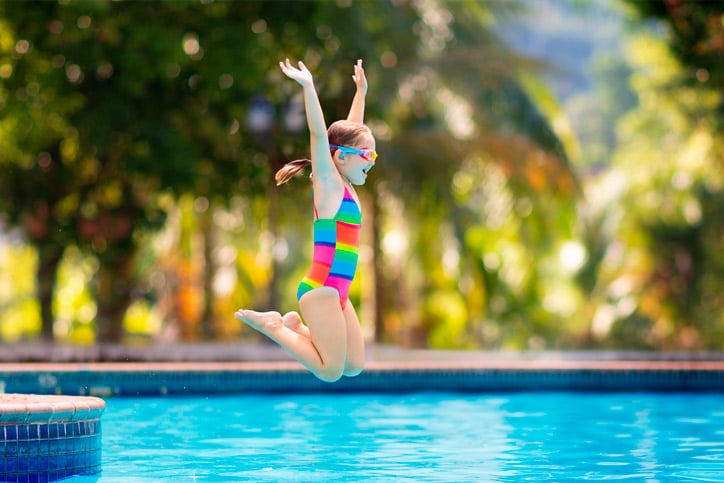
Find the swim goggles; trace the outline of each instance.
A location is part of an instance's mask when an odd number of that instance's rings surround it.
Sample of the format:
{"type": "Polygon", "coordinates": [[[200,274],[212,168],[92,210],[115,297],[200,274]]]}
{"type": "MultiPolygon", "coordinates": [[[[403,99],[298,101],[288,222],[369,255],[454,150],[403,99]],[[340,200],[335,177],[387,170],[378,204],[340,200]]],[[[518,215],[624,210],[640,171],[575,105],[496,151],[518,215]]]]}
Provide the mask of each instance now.
{"type": "Polygon", "coordinates": [[[338,149],[344,153],[356,154],[368,161],[375,161],[379,154],[374,150],[368,149],[357,149],[345,146],[341,146],[333,144],[329,144],[329,147],[333,149],[338,149]]]}

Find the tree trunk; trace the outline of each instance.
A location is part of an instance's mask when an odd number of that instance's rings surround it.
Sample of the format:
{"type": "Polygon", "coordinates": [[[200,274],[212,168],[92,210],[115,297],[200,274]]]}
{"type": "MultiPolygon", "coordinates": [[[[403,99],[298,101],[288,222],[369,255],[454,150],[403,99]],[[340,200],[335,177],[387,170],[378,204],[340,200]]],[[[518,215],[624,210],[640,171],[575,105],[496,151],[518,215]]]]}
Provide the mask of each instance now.
{"type": "Polygon", "coordinates": [[[273,176],[269,179],[268,192],[269,205],[268,210],[269,230],[272,241],[271,250],[271,272],[268,287],[268,291],[267,310],[280,310],[280,301],[278,285],[279,275],[279,263],[277,253],[277,242],[279,235],[278,218],[278,210],[279,198],[278,191],[273,176]]]}
{"type": "Polygon", "coordinates": [[[214,302],[213,281],[215,273],[215,265],[213,257],[214,239],[212,216],[212,209],[210,205],[200,216],[200,229],[202,233],[204,265],[203,272],[203,304],[201,320],[201,337],[205,340],[213,339],[215,335],[213,303],[214,302]]]}
{"type": "Polygon", "coordinates": [[[112,260],[101,258],[100,265],[96,278],[97,289],[96,300],[98,306],[96,324],[97,342],[116,343],[121,342],[124,334],[123,320],[127,310],[131,303],[133,283],[132,276],[132,255],[127,258],[112,260]]]}
{"type": "Polygon", "coordinates": [[[41,329],[41,338],[45,341],[53,341],[54,337],[53,329],[54,321],[54,317],[52,309],[52,305],[58,270],[62,257],[64,249],[56,244],[50,243],[42,243],[37,246],[38,258],[38,263],[36,271],[36,284],[37,296],[40,304],[42,328],[41,329]]]}
{"type": "Polygon", "coordinates": [[[374,341],[377,343],[382,343],[384,339],[384,322],[382,309],[384,301],[384,280],[382,268],[383,259],[381,251],[381,220],[378,196],[373,196],[371,215],[372,221],[373,277],[373,281],[375,294],[373,311],[374,317],[374,341]]]}

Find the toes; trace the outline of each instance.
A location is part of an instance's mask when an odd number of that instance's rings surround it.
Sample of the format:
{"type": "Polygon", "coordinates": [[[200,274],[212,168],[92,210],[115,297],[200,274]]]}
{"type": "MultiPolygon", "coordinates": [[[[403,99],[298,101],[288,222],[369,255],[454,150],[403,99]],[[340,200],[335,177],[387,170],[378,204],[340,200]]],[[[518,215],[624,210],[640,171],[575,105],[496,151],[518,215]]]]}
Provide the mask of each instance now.
{"type": "Polygon", "coordinates": [[[298,313],[294,312],[290,312],[285,314],[282,320],[284,325],[288,327],[296,327],[302,324],[301,318],[298,313]]]}
{"type": "Polygon", "coordinates": [[[244,309],[236,311],[235,318],[245,323],[255,329],[265,333],[276,330],[282,325],[282,320],[281,315],[277,312],[266,312],[262,313],[244,309]]]}

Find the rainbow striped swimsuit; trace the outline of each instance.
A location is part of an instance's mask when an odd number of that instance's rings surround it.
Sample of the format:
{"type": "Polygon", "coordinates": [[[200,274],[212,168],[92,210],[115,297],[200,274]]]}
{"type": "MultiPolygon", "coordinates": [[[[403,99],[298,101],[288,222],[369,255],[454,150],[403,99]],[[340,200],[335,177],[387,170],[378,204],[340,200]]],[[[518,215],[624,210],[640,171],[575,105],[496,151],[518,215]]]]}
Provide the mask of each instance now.
{"type": "Polygon", "coordinates": [[[330,219],[318,219],[315,210],[314,233],[314,248],[312,264],[306,275],[299,284],[297,296],[298,300],[306,293],[314,289],[324,286],[335,288],[339,292],[341,307],[345,307],[348,300],[348,291],[356,272],[361,228],[362,214],[359,206],[345,185],[343,200],[335,216],[330,219]]]}

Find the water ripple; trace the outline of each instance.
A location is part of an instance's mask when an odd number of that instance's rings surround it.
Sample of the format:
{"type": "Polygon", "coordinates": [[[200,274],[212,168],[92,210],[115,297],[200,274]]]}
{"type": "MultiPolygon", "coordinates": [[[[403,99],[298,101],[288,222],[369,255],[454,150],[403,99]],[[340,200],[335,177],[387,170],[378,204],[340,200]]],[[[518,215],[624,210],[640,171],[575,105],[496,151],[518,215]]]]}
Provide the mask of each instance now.
{"type": "Polygon", "coordinates": [[[103,422],[103,473],[97,482],[196,481],[220,482],[239,481],[490,481],[498,483],[529,481],[722,481],[724,466],[724,446],[722,425],[724,396],[681,394],[588,394],[572,393],[484,395],[445,393],[401,395],[317,395],[242,396],[225,398],[109,399],[103,422]]]}

